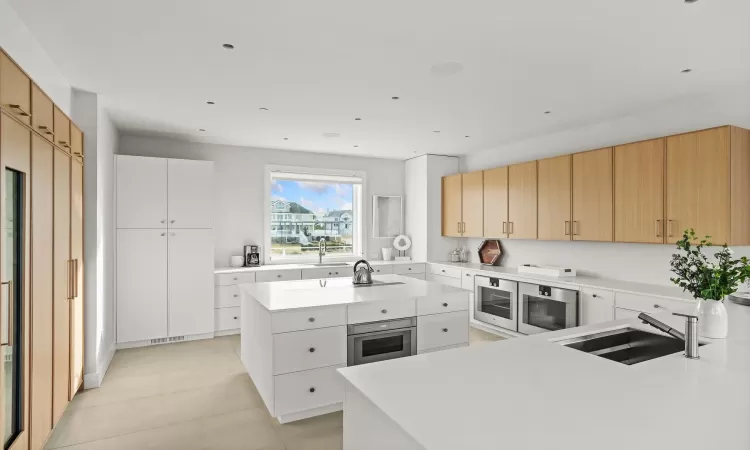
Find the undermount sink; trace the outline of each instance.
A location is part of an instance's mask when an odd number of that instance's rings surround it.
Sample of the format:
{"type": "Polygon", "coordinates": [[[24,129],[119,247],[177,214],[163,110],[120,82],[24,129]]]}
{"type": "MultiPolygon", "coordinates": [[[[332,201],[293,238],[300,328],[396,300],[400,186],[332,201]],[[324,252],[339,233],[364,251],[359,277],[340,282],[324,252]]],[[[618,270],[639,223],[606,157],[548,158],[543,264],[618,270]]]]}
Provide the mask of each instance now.
{"type": "Polygon", "coordinates": [[[351,264],[349,263],[316,263],[312,264],[308,264],[311,266],[320,267],[336,267],[347,266],[351,264]]]}
{"type": "Polygon", "coordinates": [[[685,347],[684,341],[668,336],[656,334],[629,327],[556,341],[561,345],[627,365],[632,365],[684,351],[685,347]]]}
{"type": "Polygon", "coordinates": [[[376,280],[372,280],[374,281],[370,284],[353,284],[353,287],[357,288],[364,287],[389,286],[392,285],[398,285],[405,284],[402,282],[384,282],[376,280]]]}

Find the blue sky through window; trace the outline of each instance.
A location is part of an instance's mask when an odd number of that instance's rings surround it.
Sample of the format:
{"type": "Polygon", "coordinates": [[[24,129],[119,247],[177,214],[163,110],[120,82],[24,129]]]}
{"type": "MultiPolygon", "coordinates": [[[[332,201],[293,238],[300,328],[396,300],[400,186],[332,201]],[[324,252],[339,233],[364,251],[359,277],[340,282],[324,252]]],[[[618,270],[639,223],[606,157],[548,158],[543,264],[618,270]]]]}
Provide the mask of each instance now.
{"type": "Polygon", "coordinates": [[[272,180],[272,199],[279,199],[294,202],[310,210],[317,215],[325,215],[327,210],[352,210],[353,198],[353,186],[350,184],[315,182],[283,180],[272,180]]]}

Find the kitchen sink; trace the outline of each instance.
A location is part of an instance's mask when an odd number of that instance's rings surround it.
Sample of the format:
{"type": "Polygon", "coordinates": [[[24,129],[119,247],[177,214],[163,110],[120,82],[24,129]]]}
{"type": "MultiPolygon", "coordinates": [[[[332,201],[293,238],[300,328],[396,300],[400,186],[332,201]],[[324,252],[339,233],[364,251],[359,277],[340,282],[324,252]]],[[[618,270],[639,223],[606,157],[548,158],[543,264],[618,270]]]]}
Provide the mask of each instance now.
{"type": "Polygon", "coordinates": [[[556,341],[561,345],[627,365],[632,365],[680,352],[684,352],[686,342],[669,336],[656,334],[629,327],[556,341]]]}
{"type": "Polygon", "coordinates": [[[386,286],[395,285],[401,285],[405,283],[401,282],[384,282],[376,280],[372,280],[374,281],[370,284],[353,284],[353,287],[357,288],[366,287],[386,286]]]}

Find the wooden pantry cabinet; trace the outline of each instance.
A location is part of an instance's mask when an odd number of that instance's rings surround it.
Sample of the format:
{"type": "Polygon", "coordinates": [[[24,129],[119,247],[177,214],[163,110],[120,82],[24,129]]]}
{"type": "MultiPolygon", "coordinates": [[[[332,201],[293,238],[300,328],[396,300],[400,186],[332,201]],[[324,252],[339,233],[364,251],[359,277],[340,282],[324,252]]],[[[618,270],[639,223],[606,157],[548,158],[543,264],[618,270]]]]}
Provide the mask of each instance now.
{"type": "Polygon", "coordinates": [[[572,187],[572,158],[570,154],[537,161],[538,185],[538,240],[570,240],[574,232],[571,219],[572,187]]]}
{"type": "Polygon", "coordinates": [[[483,171],[477,171],[469,173],[447,176],[442,178],[442,235],[450,237],[483,237],[484,219],[483,210],[484,204],[483,171]]]}
{"type": "MultiPolygon", "coordinates": [[[[40,450],[72,398],[82,386],[83,375],[83,162],[70,156],[71,128],[78,129],[51,100],[9,56],[0,50],[0,213],[5,232],[0,235],[0,273],[3,302],[0,306],[0,346],[7,369],[0,372],[0,435],[10,439],[4,447],[10,450],[40,450]],[[57,139],[59,133],[64,142],[57,139]]],[[[76,147],[83,155],[83,134],[78,131],[76,147]]]]}
{"type": "Polygon", "coordinates": [[[613,220],[614,215],[613,208],[613,148],[606,148],[585,152],[577,153],[572,156],[572,240],[612,242],[614,237],[613,220]]]}

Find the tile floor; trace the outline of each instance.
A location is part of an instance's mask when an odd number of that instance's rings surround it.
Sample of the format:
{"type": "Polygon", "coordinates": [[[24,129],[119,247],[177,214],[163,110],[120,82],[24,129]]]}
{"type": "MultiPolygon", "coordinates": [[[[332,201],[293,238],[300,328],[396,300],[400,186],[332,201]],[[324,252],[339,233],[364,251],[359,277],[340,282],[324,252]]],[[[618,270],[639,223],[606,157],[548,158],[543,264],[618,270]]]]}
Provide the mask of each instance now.
{"type": "MultiPolygon", "coordinates": [[[[76,396],[48,441],[46,449],[89,450],[139,449],[180,450],[336,450],[342,447],[342,412],[282,425],[270,416],[239,358],[239,335],[214,339],[117,351],[101,388],[85,391],[76,396]]],[[[471,345],[502,339],[471,327],[471,345]]]]}

